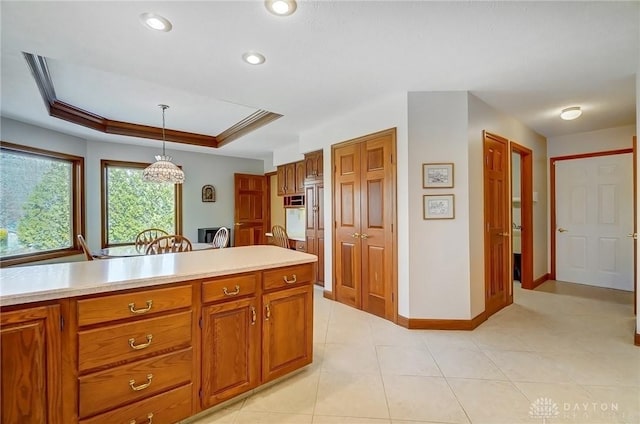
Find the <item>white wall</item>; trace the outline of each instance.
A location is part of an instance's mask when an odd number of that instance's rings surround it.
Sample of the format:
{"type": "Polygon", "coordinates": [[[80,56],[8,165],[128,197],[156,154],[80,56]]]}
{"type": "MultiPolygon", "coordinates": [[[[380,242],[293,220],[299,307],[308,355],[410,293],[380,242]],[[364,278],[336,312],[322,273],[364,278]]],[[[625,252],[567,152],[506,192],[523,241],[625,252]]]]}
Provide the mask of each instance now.
{"type": "Polygon", "coordinates": [[[596,131],[577,133],[562,136],[552,137],[548,138],[548,158],[578,154],[597,152],[611,150],[623,149],[632,147],[632,139],[636,132],[635,125],[624,126],[606,129],[596,131]]]}
{"type": "Polygon", "coordinates": [[[397,152],[397,166],[398,262],[398,310],[401,315],[408,316],[409,308],[408,243],[408,194],[405,188],[408,187],[407,93],[395,93],[351,111],[308,131],[301,133],[299,152],[309,152],[322,149],[324,157],[325,217],[325,290],[332,291],[333,274],[332,254],[333,246],[331,245],[333,225],[333,219],[331,153],[331,145],[390,128],[396,128],[397,152]]]}
{"type": "Polygon", "coordinates": [[[467,92],[410,92],[408,98],[409,146],[408,150],[409,198],[409,265],[410,317],[433,319],[470,319],[469,199],[467,115],[467,92]],[[422,184],[422,163],[454,163],[454,189],[423,189],[422,184]],[[447,194],[455,194],[455,218],[451,220],[423,220],[423,194],[447,194]]]}
{"type": "Polygon", "coordinates": [[[474,95],[469,94],[469,185],[471,218],[470,223],[471,271],[471,312],[473,317],[484,311],[484,272],[483,187],[483,142],[482,131],[485,130],[509,139],[533,151],[533,191],[538,193],[539,200],[533,204],[533,220],[534,230],[533,239],[534,249],[533,278],[535,279],[545,275],[548,271],[548,256],[547,252],[548,240],[547,205],[547,144],[546,139],[510,116],[493,108],[474,95]]]}
{"type": "MultiPolygon", "coordinates": [[[[197,229],[202,227],[225,226],[233,228],[234,218],[234,173],[263,174],[264,165],[262,160],[253,160],[180,151],[167,150],[167,154],[173,157],[174,163],[182,166],[186,176],[186,181],[183,186],[183,234],[192,241],[197,241],[197,229]],[[216,202],[201,202],[201,187],[211,183],[216,189],[216,202]]],[[[107,159],[150,163],[154,161],[154,156],[162,153],[159,149],[95,141],[90,141],[8,119],[2,118],[1,138],[4,141],[77,155],[85,157],[85,166],[86,238],[91,250],[98,250],[100,246],[101,215],[100,210],[100,159],[107,159]]]]}

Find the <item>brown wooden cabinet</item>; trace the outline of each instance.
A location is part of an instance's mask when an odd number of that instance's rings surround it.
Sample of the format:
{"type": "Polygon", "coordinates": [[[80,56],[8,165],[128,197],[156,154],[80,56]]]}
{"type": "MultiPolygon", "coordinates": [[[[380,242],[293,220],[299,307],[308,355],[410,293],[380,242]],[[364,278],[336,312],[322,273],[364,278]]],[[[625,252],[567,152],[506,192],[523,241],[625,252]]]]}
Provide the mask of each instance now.
{"type": "Polygon", "coordinates": [[[193,414],[193,371],[196,365],[196,356],[193,351],[193,333],[192,284],[186,284],[167,288],[147,289],[76,300],[78,327],[78,414],[81,423],[90,422],[105,422],[112,418],[126,417],[125,421],[175,422],[176,418],[183,419],[193,414]],[[175,388],[183,389],[172,395],[171,400],[176,406],[168,410],[164,402],[151,399],[162,395],[175,388]]]}
{"type": "Polygon", "coordinates": [[[256,294],[260,280],[260,272],[230,277],[225,277],[203,281],[203,301],[213,301],[217,303],[205,306],[202,313],[202,362],[201,366],[202,382],[202,409],[208,408],[253,388],[259,384],[260,376],[260,338],[259,309],[256,294]]]}
{"type": "Polygon", "coordinates": [[[305,182],[323,181],[323,151],[321,150],[305,154],[304,162],[305,172],[305,182]]]}
{"type": "Polygon", "coordinates": [[[1,398],[0,419],[1,424],[18,423],[62,423],[61,411],[62,407],[62,365],[60,315],[59,305],[51,305],[4,312],[0,317],[0,339],[2,367],[0,393],[1,398]]]}
{"type": "Polygon", "coordinates": [[[277,166],[277,194],[283,196],[304,194],[304,188],[305,172],[304,161],[300,161],[298,162],[290,163],[283,165],[277,166]]]}
{"type": "Polygon", "coordinates": [[[323,204],[324,200],[324,186],[322,182],[306,183],[305,187],[306,211],[305,220],[306,252],[317,256],[318,260],[315,266],[315,278],[316,284],[324,285],[324,208],[323,204]]]}
{"type": "Polygon", "coordinates": [[[309,283],[312,278],[312,266],[308,264],[303,266],[282,268],[264,273],[263,283],[265,291],[262,297],[263,308],[262,335],[262,381],[266,382],[282,376],[312,362],[313,324],[313,288],[309,283]]]}

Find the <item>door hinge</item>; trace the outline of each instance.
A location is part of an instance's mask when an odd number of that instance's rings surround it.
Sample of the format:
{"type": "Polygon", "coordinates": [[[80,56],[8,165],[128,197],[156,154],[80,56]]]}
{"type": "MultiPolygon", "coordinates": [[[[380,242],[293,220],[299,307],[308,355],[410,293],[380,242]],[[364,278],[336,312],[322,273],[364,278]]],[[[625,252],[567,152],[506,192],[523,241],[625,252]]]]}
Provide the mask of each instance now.
{"type": "Polygon", "coordinates": [[[200,387],[198,394],[200,399],[202,399],[203,395],[203,392],[201,388],[200,387]]]}
{"type": "Polygon", "coordinates": [[[394,293],[391,293],[391,297],[392,303],[395,301],[395,297],[394,293]]]}
{"type": "Polygon", "coordinates": [[[60,316],[60,329],[63,330],[64,328],[64,323],[65,325],[64,318],[65,317],[60,316]]]}
{"type": "Polygon", "coordinates": [[[199,319],[199,326],[202,330],[203,326],[203,320],[201,316],[199,319]]]}

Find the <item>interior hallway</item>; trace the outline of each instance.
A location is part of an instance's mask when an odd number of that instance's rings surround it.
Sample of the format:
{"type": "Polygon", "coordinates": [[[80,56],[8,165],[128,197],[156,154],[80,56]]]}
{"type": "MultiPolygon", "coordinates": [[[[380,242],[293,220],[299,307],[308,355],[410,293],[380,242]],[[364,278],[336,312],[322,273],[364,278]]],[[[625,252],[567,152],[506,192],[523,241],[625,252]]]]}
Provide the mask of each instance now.
{"type": "Polygon", "coordinates": [[[323,298],[321,290],[315,291],[314,332],[314,363],[298,374],[221,410],[191,422],[199,424],[220,423],[406,424],[428,423],[542,423],[545,417],[547,423],[640,423],[640,347],[633,346],[634,323],[632,293],[572,284],[548,281],[534,291],[521,290],[516,284],[513,305],[497,313],[473,332],[408,330],[374,316],[323,298]],[[544,397],[549,408],[542,407],[544,397]]]}

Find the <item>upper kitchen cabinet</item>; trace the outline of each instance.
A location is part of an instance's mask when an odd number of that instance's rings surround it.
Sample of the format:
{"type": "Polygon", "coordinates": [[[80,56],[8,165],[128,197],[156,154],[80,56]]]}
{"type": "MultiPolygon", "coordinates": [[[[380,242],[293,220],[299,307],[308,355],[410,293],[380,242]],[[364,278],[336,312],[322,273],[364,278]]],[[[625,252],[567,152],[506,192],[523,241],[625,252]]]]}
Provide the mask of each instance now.
{"type": "Polygon", "coordinates": [[[277,193],[281,196],[304,194],[305,169],[303,160],[298,162],[277,166],[277,193]]]}
{"type": "Polygon", "coordinates": [[[323,151],[321,150],[305,154],[304,163],[304,168],[305,174],[304,178],[305,182],[323,181],[323,151]]]}

